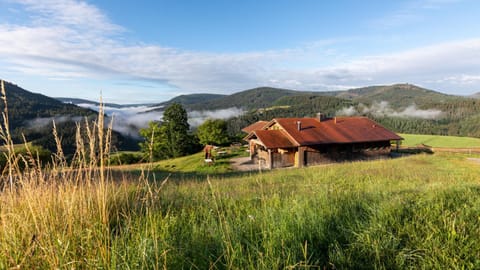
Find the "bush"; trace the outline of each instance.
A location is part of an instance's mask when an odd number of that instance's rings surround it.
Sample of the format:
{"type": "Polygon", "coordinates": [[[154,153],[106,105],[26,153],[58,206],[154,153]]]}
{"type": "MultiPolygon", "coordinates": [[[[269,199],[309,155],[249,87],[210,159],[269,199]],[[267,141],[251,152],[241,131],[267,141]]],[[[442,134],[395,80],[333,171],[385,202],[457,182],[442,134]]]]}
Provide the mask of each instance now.
{"type": "MultiPolygon", "coordinates": [[[[25,167],[25,162],[35,162],[35,164],[39,164],[43,166],[47,164],[51,163],[52,153],[48,150],[40,146],[29,146],[28,150],[24,145],[23,147],[19,147],[15,149],[15,155],[22,158],[17,159],[17,161],[19,168],[24,169],[25,167]]],[[[5,168],[7,164],[7,154],[2,150],[0,153],[0,167],[5,168]]]]}
{"type": "Polygon", "coordinates": [[[140,153],[119,153],[111,156],[109,160],[109,164],[112,165],[121,165],[134,164],[141,163],[143,160],[143,155],[140,153]]]}

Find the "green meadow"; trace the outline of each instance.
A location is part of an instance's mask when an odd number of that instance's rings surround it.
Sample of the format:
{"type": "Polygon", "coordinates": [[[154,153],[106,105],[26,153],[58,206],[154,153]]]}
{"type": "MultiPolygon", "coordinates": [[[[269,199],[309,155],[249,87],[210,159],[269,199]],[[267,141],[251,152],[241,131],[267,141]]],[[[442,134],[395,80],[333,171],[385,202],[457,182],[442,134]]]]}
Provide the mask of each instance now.
{"type": "Polygon", "coordinates": [[[161,163],[133,174],[126,171],[114,173],[107,167],[105,173],[88,166],[82,171],[53,168],[48,176],[34,170],[22,176],[16,189],[5,188],[0,195],[0,269],[476,269],[480,268],[480,171],[479,156],[454,154],[418,155],[386,160],[337,164],[297,169],[289,169],[248,173],[240,176],[224,174],[203,174],[189,180],[178,180],[174,174],[160,178],[158,172],[196,162],[199,156],[161,163]]]}
{"type": "Polygon", "coordinates": [[[204,179],[209,175],[224,176],[237,175],[241,172],[236,172],[231,166],[230,158],[246,157],[250,156],[244,147],[223,147],[212,152],[214,162],[210,164],[205,163],[204,158],[204,152],[200,152],[195,154],[177,158],[162,160],[150,163],[123,165],[118,166],[116,165],[111,168],[116,171],[126,172],[135,175],[140,175],[145,171],[150,171],[150,177],[153,177],[161,179],[163,177],[172,176],[177,179],[193,179],[200,178],[204,179]],[[220,156],[218,152],[224,152],[220,156]]]}
{"type": "Polygon", "coordinates": [[[398,134],[405,139],[404,140],[401,145],[412,147],[417,146],[423,144],[433,147],[454,148],[480,148],[480,138],[466,137],[449,136],[431,135],[409,134],[398,134]]]}

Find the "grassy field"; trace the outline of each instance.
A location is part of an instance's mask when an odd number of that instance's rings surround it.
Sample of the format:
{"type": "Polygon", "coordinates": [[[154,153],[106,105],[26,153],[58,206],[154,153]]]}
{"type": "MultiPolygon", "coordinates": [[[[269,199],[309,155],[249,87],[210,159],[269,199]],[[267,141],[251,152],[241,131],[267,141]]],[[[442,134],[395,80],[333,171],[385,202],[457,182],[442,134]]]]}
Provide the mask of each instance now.
{"type": "MultiPolygon", "coordinates": [[[[461,155],[435,154],[369,162],[360,162],[300,169],[278,170],[259,174],[253,173],[240,177],[212,176],[189,181],[164,180],[146,181],[148,175],[112,179],[109,173],[102,182],[100,172],[93,170],[87,180],[79,181],[76,174],[57,174],[67,178],[62,181],[37,183],[39,175],[29,174],[15,191],[6,190],[0,194],[0,268],[37,269],[67,268],[90,269],[354,269],[480,269],[480,164],[461,155]]],[[[184,163],[194,167],[199,157],[193,156],[180,160],[156,164],[163,168],[192,169],[179,166],[184,163]]]]}
{"type": "Polygon", "coordinates": [[[430,135],[408,134],[398,134],[405,139],[402,143],[402,146],[409,146],[411,147],[423,144],[433,147],[450,148],[480,148],[480,138],[464,137],[448,136],[430,135]]]}
{"type": "Polygon", "coordinates": [[[209,175],[233,175],[238,173],[233,170],[230,165],[230,159],[237,157],[248,156],[248,152],[246,152],[244,147],[223,147],[212,153],[214,157],[214,162],[210,164],[205,163],[203,152],[187,156],[174,159],[164,160],[152,163],[126,165],[122,166],[116,166],[112,167],[115,171],[132,172],[138,175],[143,171],[148,171],[158,179],[169,175],[179,179],[193,179],[200,178],[205,179],[209,175]],[[217,155],[218,151],[225,152],[223,155],[217,155]]]}
{"type": "MultiPolygon", "coordinates": [[[[231,171],[228,162],[229,157],[246,154],[243,150],[233,151],[220,158],[211,166],[204,164],[202,153],[177,159],[142,165],[108,167],[110,148],[109,130],[104,128],[102,109],[98,121],[85,123],[84,136],[77,136],[77,152],[70,162],[64,157],[60,148],[51,158],[52,162],[43,168],[41,162],[35,162],[36,154],[19,155],[1,128],[0,135],[6,142],[4,154],[6,163],[0,180],[0,269],[480,269],[480,156],[455,154],[417,155],[395,159],[338,164],[306,168],[237,174],[231,171]]],[[[60,139],[55,135],[56,143],[60,147],[60,139]]],[[[83,133],[79,125],[77,134],[83,133]]]]}

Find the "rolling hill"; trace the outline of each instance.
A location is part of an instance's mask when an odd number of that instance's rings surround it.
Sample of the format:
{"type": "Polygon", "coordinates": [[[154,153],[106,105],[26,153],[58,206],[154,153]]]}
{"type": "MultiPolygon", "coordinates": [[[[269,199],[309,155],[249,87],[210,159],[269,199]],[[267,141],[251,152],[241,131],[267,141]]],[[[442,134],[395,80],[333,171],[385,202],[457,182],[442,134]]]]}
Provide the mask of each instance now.
{"type": "Polygon", "coordinates": [[[176,102],[181,104],[190,111],[199,110],[208,110],[225,109],[234,107],[241,108],[248,110],[266,108],[273,106],[278,99],[290,96],[307,95],[321,95],[321,92],[306,92],[284,89],[268,87],[260,87],[252,89],[239,92],[229,95],[196,94],[178,96],[160,105],[175,103],[176,102]]]}
{"type": "Polygon", "coordinates": [[[437,103],[443,103],[458,99],[462,99],[462,97],[449,95],[423,88],[410,84],[393,84],[395,85],[379,86],[372,86],[341,91],[326,92],[325,94],[353,100],[362,103],[370,104],[373,102],[379,102],[386,101],[394,108],[404,108],[415,104],[418,106],[423,106],[424,104],[437,103]]]}
{"type": "Polygon", "coordinates": [[[201,93],[197,94],[194,94],[182,95],[175,97],[168,101],[155,105],[156,106],[165,106],[174,103],[179,103],[183,105],[184,106],[195,104],[207,103],[226,97],[226,95],[216,94],[212,94],[201,93]]]}
{"type": "Polygon", "coordinates": [[[350,109],[353,114],[365,115],[377,121],[388,128],[397,132],[480,137],[480,100],[472,98],[450,95],[423,88],[410,84],[397,84],[386,86],[373,86],[342,91],[322,92],[309,92],[265,87],[252,89],[236,93],[210,102],[192,104],[185,106],[190,110],[207,110],[236,107],[244,108],[249,111],[244,115],[238,116],[229,120],[229,132],[232,136],[239,133],[242,127],[259,120],[269,120],[275,117],[297,117],[312,116],[319,111],[333,117],[343,109],[350,109]],[[381,108],[375,108],[377,103],[383,103],[381,108]],[[434,116],[424,117],[430,113],[434,116]]]}
{"type": "MultiPolygon", "coordinates": [[[[85,105],[85,104],[94,106],[98,106],[101,104],[98,102],[85,99],[74,98],[62,97],[55,97],[55,99],[62,102],[63,103],[77,105],[85,105]]],[[[151,103],[145,104],[127,104],[107,103],[102,104],[106,107],[118,108],[118,109],[137,106],[155,106],[151,103]]],[[[82,107],[87,107],[85,106],[79,106],[82,107]]]]}
{"type": "Polygon", "coordinates": [[[228,95],[212,95],[202,94],[184,95],[176,97],[162,104],[170,104],[174,102],[180,103],[189,110],[204,110],[225,109],[235,107],[250,110],[262,109],[287,103],[289,98],[296,99],[295,105],[302,105],[298,103],[298,96],[326,96],[349,100],[359,103],[363,103],[368,105],[377,102],[387,101],[394,109],[404,108],[414,104],[419,107],[432,106],[432,104],[442,104],[454,101],[465,100],[469,98],[459,96],[449,95],[423,88],[410,84],[393,84],[395,85],[377,86],[372,86],[341,91],[316,92],[310,91],[300,91],[268,87],[261,87],[247,90],[228,95]]]}
{"type": "Polygon", "coordinates": [[[247,90],[224,96],[208,96],[184,95],[173,99],[164,104],[179,102],[189,111],[208,111],[235,107],[244,109],[248,112],[243,115],[239,115],[228,120],[230,136],[239,135],[241,128],[259,120],[270,120],[275,117],[297,117],[312,116],[319,111],[333,117],[342,111],[350,110],[350,113],[362,115],[372,118],[388,128],[397,132],[480,137],[480,100],[469,97],[449,95],[410,84],[393,84],[395,85],[372,86],[341,91],[318,92],[300,91],[267,87],[261,87],[247,90]]]}
{"type": "MultiPolygon", "coordinates": [[[[63,149],[66,155],[71,154],[74,150],[75,144],[76,122],[80,121],[85,117],[95,117],[98,112],[71,104],[65,103],[50,97],[28,91],[12,83],[5,82],[5,89],[8,109],[9,121],[9,127],[12,134],[12,138],[15,143],[23,143],[23,134],[29,142],[46,148],[51,151],[56,151],[56,145],[52,133],[52,122],[55,121],[60,138],[61,136],[63,149]]],[[[134,147],[133,142],[117,133],[112,134],[112,140],[117,148],[130,148],[134,147]]],[[[3,111],[5,106],[0,102],[0,110],[3,111]]]]}
{"type": "MultiPolygon", "coordinates": [[[[25,127],[30,121],[41,118],[48,118],[60,116],[64,117],[85,116],[95,115],[94,111],[78,107],[72,104],[67,104],[41,94],[33,93],[26,90],[14,84],[5,81],[5,88],[8,105],[10,125],[11,130],[21,127],[25,127]]],[[[0,103],[0,108],[3,112],[4,107],[4,103],[0,103]]]]}
{"type": "Polygon", "coordinates": [[[203,104],[193,104],[189,107],[194,110],[199,109],[205,108],[206,107],[212,109],[221,109],[235,107],[243,108],[248,109],[256,109],[269,107],[273,105],[278,99],[287,96],[291,96],[301,94],[302,92],[295,91],[291,90],[267,87],[259,87],[232,94],[203,104]]]}
{"type": "MultiPolygon", "coordinates": [[[[299,91],[267,87],[261,87],[238,92],[230,95],[208,94],[202,94],[182,95],[165,102],[153,105],[151,111],[162,111],[164,107],[176,102],[181,104],[189,111],[210,111],[219,109],[242,108],[248,112],[243,115],[239,115],[228,120],[229,134],[233,136],[239,135],[242,128],[258,120],[270,120],[275,117],[297,117],[312,116],[319,111],[329,116],[335,116],[343,109],[351,109],[353,113],[367,116],[377,121],[386,127],[397,132],[480,137],[480,100],[475,98],[449,95],[423,88],[410,84],[395,84],[384,86],[372,86],[341,91],[319,92],[299,91]],[[438,113],[438,117],[422,118],[412,114],[404,113],[413,106],[416,111],[422,113],[434,111],[438,113]],[[373,104],[384,101],[388,103],[389,112],[381,114],[376,114],[373,104]]],[[[8,108],[13,112],[12,122],[14,127],[21,127],[20,131],[37,139],[46,135],[28,130],[28,124],[34,119],[51,117],[60,115],[65,116],[78,116],[91,115],[93,111],[77,107],[74,103],[84,103],[99,104],[91,101],[67,98],[59,98],[63,102],[40,95],[31,93],[13,84],[7,84],[7,94],[12,105],[8,108]],[[68,102],[73,104],[64,104],[68,102]]],[[[113,107],[121,107],[127,105],[107,104],[113,107]]]]}

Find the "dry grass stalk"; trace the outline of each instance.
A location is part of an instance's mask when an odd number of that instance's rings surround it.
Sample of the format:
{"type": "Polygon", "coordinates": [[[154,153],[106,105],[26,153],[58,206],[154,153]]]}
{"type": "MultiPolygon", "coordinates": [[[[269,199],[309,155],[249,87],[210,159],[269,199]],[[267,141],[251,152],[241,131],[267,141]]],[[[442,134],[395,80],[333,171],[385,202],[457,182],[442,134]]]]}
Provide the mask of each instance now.
{"type": "MultiPolygon", "coordinates": [[[[61,136],[54,121],[52,132],[57,148],[50,165],[44,166],[35,152],[24,137],[25,156],[16,154],[9,130],[8,111],[4,86],[2,80],[2,99],[5,105],[2,115],[4,120],[0,128],[0,138],[4,143],[4,154],[8,161],[4,172],[10,179],[10,189],[4,189],[0,201],[0,226],[4,229],[16,229],[9,233],[0,233],[0,257],[8,258],[9,266],[27,267],[30,257],[43,258],[46,268],[62,268],[69,265],[83,265],[79,262],[62,262],[61,257],[69,257],[64,253],[73,249],[63,239],[70,241],[82,241],[77,235],[86,235],[81,230],[87,229],[100,232],[92,234],[92,239],[86,239],[96,246],[87,252],[98,254],[102,265],[109,265],[111,258],[111,246],[110,215],[118,215],[112,207],[117,207],[114,202],[118,195],[111,192],[114,183],[110,179],[111,175],[106,173],[108,168],[107,162],[111,149],[112,121],[105,131],[103,105],[100,105],[100,112],[97,120],[90,122],[86,117],[84,126],[78,123],[76,127],[76,151],[70,162],[63,153],[61,136]],[[22,242],[15,243],[19,248],[11,251],[11,241],[22,239],[22,242]],[[23,164],[24,169],[20,169],[19,164],[23,164]],[[15,212],[7,212],[15,208],[15,212]]],[[[3,186],[8,186],[6,181],[3,186]]]]}
{"type": "MultiPolygon", "coordinates": [[[[5,169],[8,170],[8,183],[12,191],[14,187],[14,173],[16,170],[17,174],[20,170],[18,166],[18,158],[15,154],[14,146],[9,127],[8,107],[5,87],[3,79],[1,81],[1,98],[3,101],[4,109],[2,113],[3,125],[0,125],[0,137],[4,143],[4,147],[6,150],[5,156],[7,161],[6,166],[2,175],[5,173],[5,169]]],[[[7,183],[2,183],[1,185],[4,189],[7,183]]]]}

